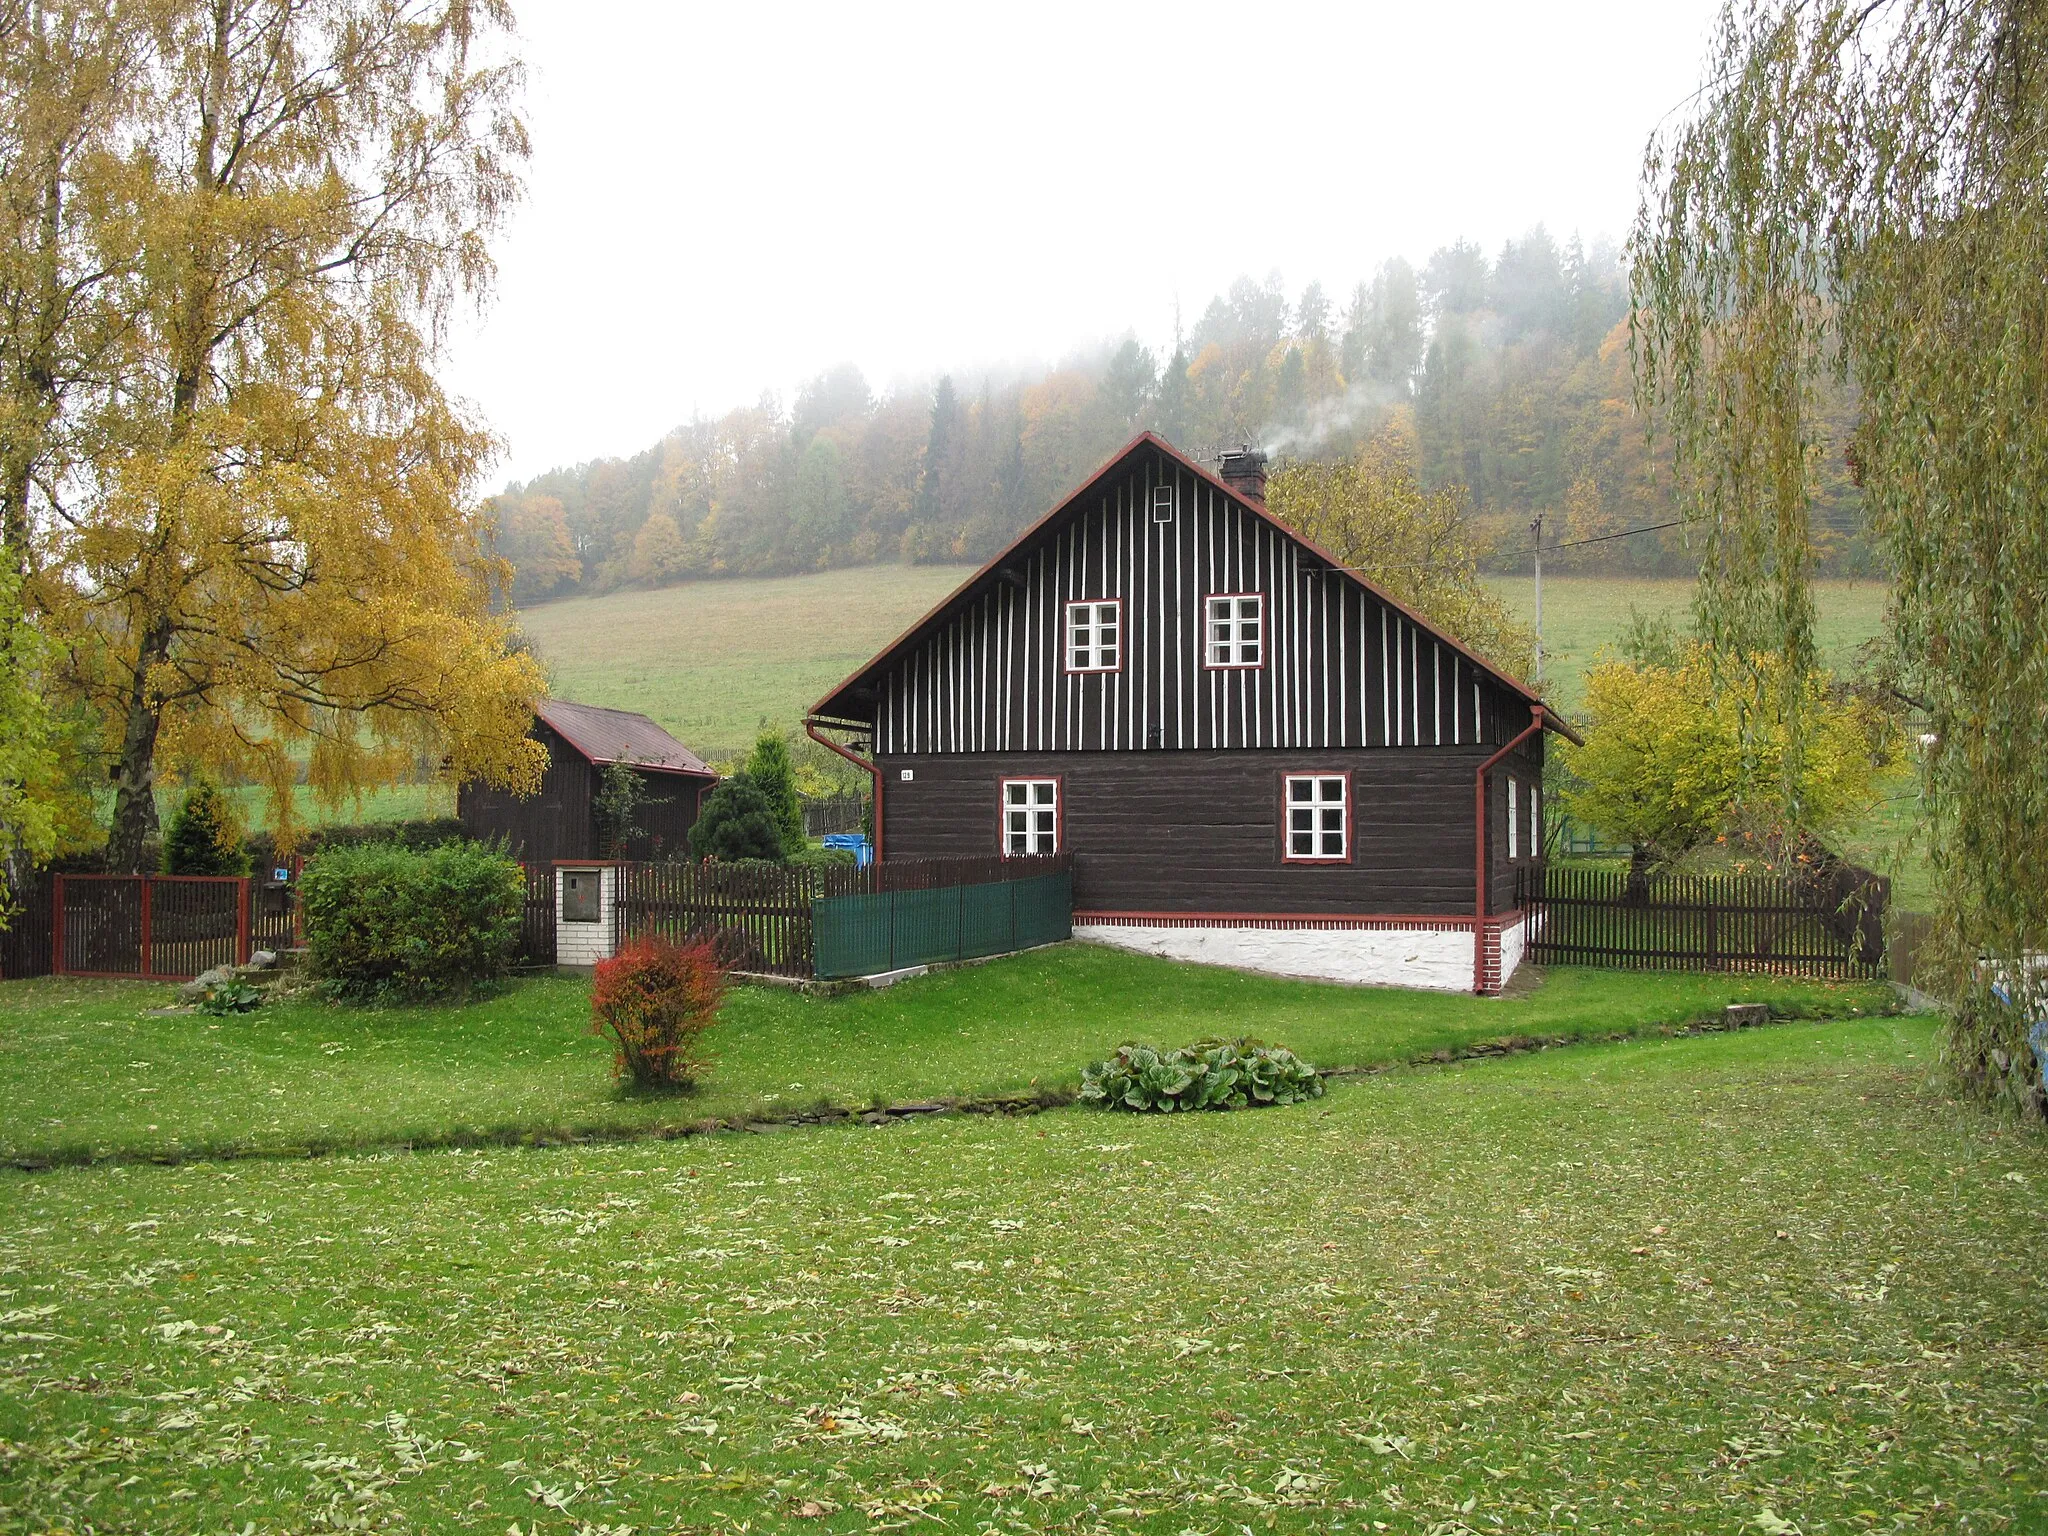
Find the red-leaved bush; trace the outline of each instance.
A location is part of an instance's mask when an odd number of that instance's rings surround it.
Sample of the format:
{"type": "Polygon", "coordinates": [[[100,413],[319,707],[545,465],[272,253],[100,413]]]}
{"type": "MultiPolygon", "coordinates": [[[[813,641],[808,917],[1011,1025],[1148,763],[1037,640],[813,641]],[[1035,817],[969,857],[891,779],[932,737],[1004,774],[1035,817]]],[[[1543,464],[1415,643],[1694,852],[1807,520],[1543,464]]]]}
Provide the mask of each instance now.
{"type": "Polygon", "coordinates": [[[615,1047],[615,1074],[643,1088],[677,1087],[693,1083],[710,1064],[700,1049],[705,1032],[715,1023],[727,986],[727,976],[708,942],[677,943],[653,934],[630,939],[615,956],[596,965],[592,999],[594,1032],[611,1040],[615,1047]]]}

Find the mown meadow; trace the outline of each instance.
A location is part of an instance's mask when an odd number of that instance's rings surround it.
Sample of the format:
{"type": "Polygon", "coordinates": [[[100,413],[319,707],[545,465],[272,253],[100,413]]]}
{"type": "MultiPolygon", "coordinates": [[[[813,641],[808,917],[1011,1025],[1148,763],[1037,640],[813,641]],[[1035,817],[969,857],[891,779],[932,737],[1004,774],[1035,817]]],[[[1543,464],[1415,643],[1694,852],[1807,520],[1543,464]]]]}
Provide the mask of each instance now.
{"type": "Polygon", "coordinates": [[[1767,1001],[1782,1014],[1851,1016],[1892,1007],[1882,985],[1557,970],[1544,985],[1506,999],[1321,985],[1168,962],[1072,943],[831,999],[754,986],[734,990],[708,1043],[717,1065],[699,1092],[647,1098],[616,1091],[607,1044],[591,1034],[588,981],[551,976],[521,979],[468,1003],[375,1008],[300,999],[229,1017],[155,1013],[171,990],[134,983],[50,979],[0,985],[0,1157],[28,1163],[321,1151],[668,1133],[719,1119],[741,1121],[943,1098],[1071,1096],[1084,1065],[1131,1039],[1169,1046],[1250,1034],[1291,1046],[1324,1067],[1382,1067],[1511,1038],[1583,1039],[1685,1026],[1718,1015],[1730,1000],[1767,1001]]]}
{"type": "Polygon", "coordinates": [[[1594,1046],[1337,1081],[1325,1099],[1285,1109],[1147,1119],[1082,1108],[560,1149],[512,1148],[11,1173],[0,1184],[0,1525],[27,1531],[471,1530],[484,1532],[1047,1531],[1703,1532],[2021,1531],[2047,1522],[2048,1231],[2038,1218],[2048,1147],[1943,1100],[1927,1079],[1936,1044],[1926,1021],[1886,1017],[1594,1046]]]}

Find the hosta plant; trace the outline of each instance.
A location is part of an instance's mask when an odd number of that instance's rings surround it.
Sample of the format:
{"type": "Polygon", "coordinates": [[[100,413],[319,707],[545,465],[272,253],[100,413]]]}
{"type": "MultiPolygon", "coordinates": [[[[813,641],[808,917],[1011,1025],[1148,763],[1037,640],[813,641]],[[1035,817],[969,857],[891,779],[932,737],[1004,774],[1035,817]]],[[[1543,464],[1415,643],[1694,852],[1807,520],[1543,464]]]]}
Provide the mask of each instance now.
{"type": "Polygon", "coordinates": [[[1138,1044],[1122,1045],[1113,1056],[1084,1068],[1080,1098],[1110,1108],[1149,1112],[1233,1109],[1292,1103],[1323,1095],[1324,1085],[1319,1071],[1290,1051],[1248,1039],[1230,1041],[1207,1040],[1169,1052],[1138,1044]]]}

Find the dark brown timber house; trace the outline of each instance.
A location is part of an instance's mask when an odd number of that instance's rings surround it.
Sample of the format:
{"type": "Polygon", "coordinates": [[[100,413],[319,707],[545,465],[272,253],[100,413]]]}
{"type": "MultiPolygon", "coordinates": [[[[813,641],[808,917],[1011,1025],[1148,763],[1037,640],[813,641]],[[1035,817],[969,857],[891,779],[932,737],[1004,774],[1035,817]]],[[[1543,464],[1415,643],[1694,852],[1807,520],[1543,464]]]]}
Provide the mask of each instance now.
{"type": "Polygon", "coordinates": [[[1225,454],[1219,478],[1147,432],[916,625],[818,704],[810,731],[855,732],[875,781],[877,850],[882,859],[1069,852],[1075,861],[1076,936],[1183,959],[1338,980],[1495,992],[1518,965],[1526,935],[1513,902],[1515,868],[1541,849],[1543,729],[1565,729],[1533,693],[1285,527],[1265,510],[1263,454],[1225,454]]]}
{"type": "Polygon", "coordinates": [[[608,856],[596,802],[603,770],[613,763],[628,763],[639,781],[639,799],[633,814],[634,830],[621,855],[633,859],[688,858],[688,834],[696,819],[701,797],[718,778],[695,754],[644,714],[548,699],[537,706],[533,734],[548,750],[548,763],[538,793],[523,799],[480,784],[467,784],[458,793],[457,814],[469,836],[503,839],[513,855],[526,862],[587,861],[608,856]]]}

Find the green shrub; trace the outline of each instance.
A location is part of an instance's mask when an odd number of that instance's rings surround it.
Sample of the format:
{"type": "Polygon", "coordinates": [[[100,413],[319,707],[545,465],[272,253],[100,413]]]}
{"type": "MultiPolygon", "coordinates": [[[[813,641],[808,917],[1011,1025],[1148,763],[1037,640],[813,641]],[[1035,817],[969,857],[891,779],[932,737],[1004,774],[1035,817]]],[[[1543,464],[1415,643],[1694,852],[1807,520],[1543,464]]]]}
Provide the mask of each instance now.
{"type": "MultiPolygon", "coordinates": [[[[295,852],[308,860],[323,850],[358,844],[389,844],[412,849],[425,849],[465,840],[468,835],[462,823],[454,817],[431,817],[402,821],[324,826],[306,830],[296,844],[295,852]]],[[[285,862],[277,849],[274,834],[266,828],[250,834],[246,843],[258,871],[265,873],[285,862]]]]}
{"type": "Polygon", "coordinates": [[[807,847],[801,851],[790,856],[786,862],[793,867],[850,867],[857,864],[857,858],[852,850],[840,848],[807,847]]]}
{"type": "Polygon", "coordinates": [[[615,1074],[643,1089],[670,1089],[693,1084],[709,1064],[701,1051],[702,1036],[716,1021],[728,981],[711,941],[701,940],[680,944],[651,933],[630,939],[615,956],[596,964],[592,994],[593,1032],[611,1040],[615,1048],[615,1074]]]}
{"type": "Polygon", "coordinates": [[[753,859],[782,862],[786,852],[781,828],[766,796],[743,772],[720,782],[705,799],[690,832],[691,847],[698,856],[730,861],[753,859]]]}
{"type": "Polygon", "coordinates": [[[239,876],[249,874],[250,861],[243,845],[239,820],[231,801],[210,781],[200,777],[189,784],[163,836],[160,867],[163,873],[176,876],[239,876]]]}
{"type": "Polygon", "coordinates": [[[1296,1102],[1323,1095],[1325,1086],[1317,1069],[1285,1049],[1242,1038],[1235,1041],[1208,1040],[1167,1052],[1136,1043],[1120,1047],[1113,1057],[1085,1067],[1080,1095],[1084,1101],[1141,1112],[1166,1112],[1211,1109],[1225,1110],[1296,1102]]]}
{"type": "Polygon", "coordinates": [[[346,995],[413,998],[465,991],[507,972],[518,943],[525,888],[521,866],[494,848],[470,841],[414,851],[388,842],[347,845],[322,850],[306,867],[300,893],[310,968],[346,995]]]}

